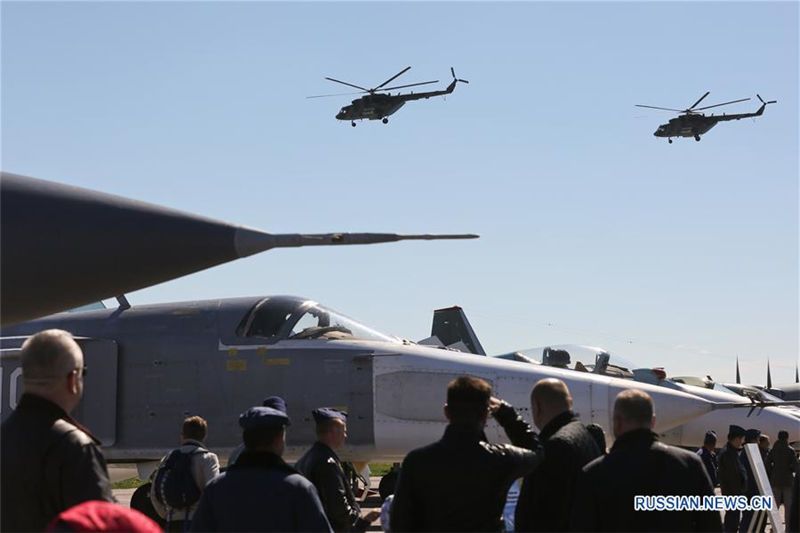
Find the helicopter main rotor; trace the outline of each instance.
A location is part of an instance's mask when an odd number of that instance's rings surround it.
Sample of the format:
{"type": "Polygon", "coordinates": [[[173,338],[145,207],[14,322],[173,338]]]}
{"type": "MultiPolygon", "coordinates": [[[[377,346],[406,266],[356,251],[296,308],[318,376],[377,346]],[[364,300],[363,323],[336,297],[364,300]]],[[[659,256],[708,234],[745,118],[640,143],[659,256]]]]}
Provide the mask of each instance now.
{"type": "MultiPolygon", "coordinates": [[[[367,88],[344,81],[329,77],[325,77],[326,80],[352,87],[361,91],[350,93],[329,94],[323,95],[309,96],[306,98],[315,98],[359,94],[368,93],[372,95],[379,91],[388,91],[429,84],[438,83],[439,80],[435,80],[401,85],[400,86],[384,87],[389,83],[408,71],[411,67],[410,66],[403,69],[398,73],[380,84],[372,88],[367,88]]],[[[457,80],[460,81],[467,81],[465,80],[457,80]]]]}
{"type": "Polygon", "coordinates": [[[704,95],[699,98],[693,105],[685,109],[678,109],[635,104],[636,107],[650,108],[654,109],[671,111],[689,115],[694,114],[700,111],[712,108],[750,100],[750,98],[739,99],[718,104],[697,108],[696,106],[702,102],[710,93],[708,90],[704,95]]]}

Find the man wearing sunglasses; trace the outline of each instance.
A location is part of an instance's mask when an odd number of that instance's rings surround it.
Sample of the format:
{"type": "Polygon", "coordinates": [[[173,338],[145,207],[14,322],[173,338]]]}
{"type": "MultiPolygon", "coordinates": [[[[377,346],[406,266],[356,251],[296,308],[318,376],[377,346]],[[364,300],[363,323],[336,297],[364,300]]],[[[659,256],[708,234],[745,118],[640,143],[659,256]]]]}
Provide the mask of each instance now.
{"type": "Polygon", "coordinates": [[[40,332],[28,338],[22,346],[21,357],[24,392],[17,407],[3,424],[0,433],[0,448],[2,467],[0,478],[0,505],[2,509],[0,528],[4,531],[41,531],[60,512],[87,500],[113,501],[105,460],[98,447],[99,441],[69,414],[78,404],[82,396],[86,371],[81,350],[69,332],[53,329],[40,332]]]}

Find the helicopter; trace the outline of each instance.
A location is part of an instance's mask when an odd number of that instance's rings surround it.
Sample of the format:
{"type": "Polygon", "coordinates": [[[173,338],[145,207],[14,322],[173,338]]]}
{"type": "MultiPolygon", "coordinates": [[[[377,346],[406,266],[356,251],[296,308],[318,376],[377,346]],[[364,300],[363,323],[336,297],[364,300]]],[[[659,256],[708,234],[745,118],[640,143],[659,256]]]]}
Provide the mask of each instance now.
{"type": "Polygon", "coordinates": [[[648,108],[678,112],[682,114],[665,124],[660,125],[654,133],[655,137],[667,137],[670,144],[673,142],[671,137],[694,137],[698,143],[701,139],[700,135],[706,133],[719,122],[759,116],[763,114],[766,105],[776,103],[777,101],[765,101],[757,94],[758,99],[763,103],[756,112],[729,115],[707,116],[699,111],[749,100],[751,98],[745,98],[699,108],[695,107],[711,93],[708,91],[689,108],[683,110],[636,104],[636,107],[648,108]]]}
{"type": "MultiPolygon", "coordinates": [[[[352,101],[351,105],[343,106],[336,115],[337,120],[350,120],[352,127],[356,126],[355,120],[381,120],[384,124],[388,123],[388,117],[401,108],[407,101],[423,99],[449,94],[453,92],[457,82],[470,83],[466,80],[457,78],[451,66],[451,72],[453,80],[446,89],[442,90],[417,93],[398,94],[394,95],[377,91],[388,91],[416,86],[438,83],[438,80],[415,83],[391,87],[383,87],[412,68],[409,66],[376,87],[369,89],[329,77],[324,79],[359,89],[367,94],[352,101]]],[[[334,96],[339,95],[321,95],[307,97],[314,98],[334,96]]]]}

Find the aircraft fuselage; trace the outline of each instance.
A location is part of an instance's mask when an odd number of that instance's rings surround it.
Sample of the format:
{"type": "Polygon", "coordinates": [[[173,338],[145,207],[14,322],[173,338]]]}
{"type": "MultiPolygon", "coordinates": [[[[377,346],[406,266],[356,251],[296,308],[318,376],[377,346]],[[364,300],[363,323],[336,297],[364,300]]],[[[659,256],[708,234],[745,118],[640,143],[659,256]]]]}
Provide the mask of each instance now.
{"type": "Polygon", "coordinates": [[[368,94],[352,101],[350,105],[345,106],[336,114],[337,119],[350,121],[366,119],[371,120],[379,120],[390,116],[398,110],[408,101],[431,98],[452,93],[456,84],[455,79],[445,90],[392,95],[387,93],[376,93],[368,94]]]}
{"type": "Polygon", "coordinates": [[[681,115],[670,120],[665,124],[661,124],[653,134],[657,137],[664,137],[668,138],[677,137],[695,137],[698,141],[700,136],[706,133],[718,123],[724,121],[739,120],[743,118],[755,117],[763,114],[766,104],[764,104],[754,113],[711,115],[707,116],[699,113],[690,113],[681,115]]]}
{"type": "MultiPolygon", "coordinates": [[[[241,442],[238,414],[273,394],[285,397],[292,422],[287,435],[287,458],[298,458],[315,439],[311,410],[324,405],[348,410],[348,441],[341,456],[354,461],[399,461],[411,449],[439,439],[447,422],[443,413],[446,383],[460,375],[475,375],[491,382],[497,395],[511,402],[530,422],[529,393],[536,380],[557,376],[569,385],[575,408],[584,423],[597,422],[611,435],[611,411],[616,393],[628,388],[644,389],[656,400],[657,431],[664,433],[712,410],[709,402],[696,396],[644,383],[438,349],[388,338],[363,340],[345,334],[326,318],[311,317],[319,322],[307,323],[310,301],[289,297],[227,299],[60,314],[5,329],[2,348],[2,416],[15,407],[22,390],[18,348],[25,335],[56,326],[78,335],[91,371],[85,380],[85,397],[75,415],[101,438],[109,461],[132,462],[157,460],[176,444],[182,418],[196,413],[209,421],[208,447],[224,454],[241,442]],[[258,314],[266,303],[285,307],[286,324],[274,324],[258,314]],[[325,336],[311,339],[312,334],[323,332],[325,336]]],[[[492,421],[486,429],[490,440],[506,441],[502,431],[492,421]]]]}

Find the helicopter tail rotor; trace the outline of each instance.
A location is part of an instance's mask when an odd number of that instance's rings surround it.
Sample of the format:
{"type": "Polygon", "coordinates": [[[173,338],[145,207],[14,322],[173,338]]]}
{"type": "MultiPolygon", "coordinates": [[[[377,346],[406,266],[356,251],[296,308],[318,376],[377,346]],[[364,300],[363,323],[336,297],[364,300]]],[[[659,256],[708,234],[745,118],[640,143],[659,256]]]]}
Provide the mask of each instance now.
{"type": "Polygon", "coordinates": [[[469,81],[468,80],[462,79],[457,78],[455,74],[454,69],[455,68],[451,67],[451,73],[454,80],[454,81],[458,82],[467,83],[468,85],[469,81]]]}
{"type": "Polygon", "coordinates": [[[768,101],[764,101],[761,97],[761,96],[757,94],[758,99],[760,100],[762,104],[759,109],[755,112],[755,116],[761,116],[763,113],[765,109],[768,104],[772,104],[777,102],[777,100],[768,101]]]}

